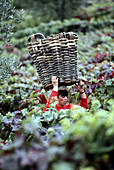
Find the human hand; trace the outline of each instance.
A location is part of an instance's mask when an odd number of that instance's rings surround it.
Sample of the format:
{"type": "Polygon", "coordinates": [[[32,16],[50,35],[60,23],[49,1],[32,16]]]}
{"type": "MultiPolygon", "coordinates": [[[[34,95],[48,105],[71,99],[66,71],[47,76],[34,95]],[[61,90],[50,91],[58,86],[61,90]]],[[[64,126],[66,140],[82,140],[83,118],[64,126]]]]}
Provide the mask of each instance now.
{"type": "Polygon", "coordinates": [[[78,88],[79,92],[84,92],[84,84],[80,79],[79,81],[78,88]]]}
{"type": "Polygon", "coordinates": [[[52,76],[52,78],[53,90],[58,91],[58,78],[56,76],[52,76]]]}

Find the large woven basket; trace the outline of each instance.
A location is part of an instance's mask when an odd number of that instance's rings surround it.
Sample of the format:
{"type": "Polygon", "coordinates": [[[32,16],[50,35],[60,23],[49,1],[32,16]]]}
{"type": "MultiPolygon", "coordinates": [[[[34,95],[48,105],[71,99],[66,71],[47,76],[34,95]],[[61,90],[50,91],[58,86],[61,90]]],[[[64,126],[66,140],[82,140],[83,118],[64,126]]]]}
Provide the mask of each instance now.
{"type": "Polygon", "coordinates": [[[37,71],[40,77],[41,82],[45,89],[51,89],[52,87],[51,77],[53,76],[57,76],[59,79],[59,86],[63,86],[72,85],[78,81],[77,68],[77,44],[78,38],[76,33],[72,32],[64,33],[65,32],[61,33],[45,38],[43,34],[39,33],[31,35],[29,39],[28,38],[28,43],[27,43],[30,55],[31,55],[34,63],[36,65],[37,71]]]}

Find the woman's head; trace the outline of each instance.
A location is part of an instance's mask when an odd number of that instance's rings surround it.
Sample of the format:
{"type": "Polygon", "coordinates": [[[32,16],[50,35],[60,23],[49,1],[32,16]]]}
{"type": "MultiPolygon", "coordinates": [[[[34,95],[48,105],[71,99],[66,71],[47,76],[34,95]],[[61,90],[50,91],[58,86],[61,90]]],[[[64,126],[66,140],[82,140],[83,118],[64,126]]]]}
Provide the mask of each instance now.
{"type": "Polygon", "coordinates": [[[65,105],[66,105],[67,102],[68,92],[67,90],[59,90],[58,93],[58,101],[59,105],[63,107],[65,105]]]}

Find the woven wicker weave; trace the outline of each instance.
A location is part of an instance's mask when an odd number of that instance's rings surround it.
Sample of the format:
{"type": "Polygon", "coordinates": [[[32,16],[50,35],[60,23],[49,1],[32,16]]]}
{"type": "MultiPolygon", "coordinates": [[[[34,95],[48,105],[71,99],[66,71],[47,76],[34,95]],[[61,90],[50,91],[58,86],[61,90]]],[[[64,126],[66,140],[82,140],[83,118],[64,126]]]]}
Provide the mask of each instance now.
{"type": "Polygon", "coordinates": [[[67,32],[69,33],[61,33],[45,38],[43,34],[39,33],[31,35],[32,36],[28,39],[28,43],[27,43],[30,55],[31,55],[34,63],[36,65],[37,71],[40,77],[42,85],[43,85],[45,89],[49,89],[52,88],[51,77],[53,76],[57,76],[59,79],[59,86],[62,86],[71,85],[77,82],[78,81],[77,68],[77,43],[78,39],[77,34],[72,32],[67,32]]]}

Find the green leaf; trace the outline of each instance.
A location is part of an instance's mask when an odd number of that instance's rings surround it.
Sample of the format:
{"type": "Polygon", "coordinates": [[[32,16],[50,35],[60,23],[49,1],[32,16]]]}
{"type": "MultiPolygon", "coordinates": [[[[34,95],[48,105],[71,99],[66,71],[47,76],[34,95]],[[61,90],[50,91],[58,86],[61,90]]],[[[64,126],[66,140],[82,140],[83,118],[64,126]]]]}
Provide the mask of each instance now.
{"type": "Polygon", "coordinates": [[[56,162],[58,163],[54,163],[53,166],[53,170],[75,170],[74,164],[65,162],[56,162]]]}
{"type": "Polygon", "coordinates": [[[21,111],[22,115],[24,116],[28,115],[29,112],[27,108],[26,108],[22,110],[21,111]]]}
{"type": "Polygon", "coordinates": [[[41,124],[40,119],[36,117],[36,119],[33,115],[32,117],[30,117],[24,120],[22,126],[23,124],[23,127],[25,131],[26,132],[31,133],[35,133],[35,131],[39,129],[40,127],[41,129],[41,124]]]}

